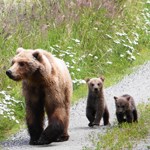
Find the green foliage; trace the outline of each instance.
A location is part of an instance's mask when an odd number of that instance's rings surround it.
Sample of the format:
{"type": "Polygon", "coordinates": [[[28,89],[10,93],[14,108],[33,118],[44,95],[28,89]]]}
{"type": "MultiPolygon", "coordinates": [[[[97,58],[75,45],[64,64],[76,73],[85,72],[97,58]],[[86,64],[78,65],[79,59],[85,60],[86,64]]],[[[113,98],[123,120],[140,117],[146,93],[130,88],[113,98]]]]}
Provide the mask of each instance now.
{"type": "MultiPolygon", "coordinates": [[[[62,1],[52,1],[44,0],[28,2],[24,0],[20,1],[12,0],[8,1],[2,1],[0,4],[1,9],[0,12],[0,85],[0,91],[7,91],[10,96],[23,102],[11,108],[15,110],[16,118],[19,119],[24,119],[24,104],[21,92],[21,84],[12,81],[4,74],[9,67],[11,59],[15,54],[16,49],[19,47],[30,48],[34,49],[39,48],[46,49],[65,61],[71,73],[74,85],[74,89],[73,102],[86,94],[86,86],[83,85],[85,77],[93,77],[101,75],[104,75],[106,79],[106,86],[109,86],[117,81],[126,73],[128,68],[142,63],[150,58],[149,51],[150,45],[149,26],[150,20],[149,15],[150,6],[147,0],[136,0],[138,1],[130,0],[117,0],[116,2],[112,1],[105,5],[100,1],[94,0],[90,3],[83,0],[79,1],[70,1],[66,0],[62,1]],[[9,92],[7,87],[11,87],[9,92]]],[[[0,96],[0,102],[4,101],[0,96]]],[[[9,124],[9,119],[7,123],[9,124]]]]}
{"type": "Polygon", "coordinates": [[[138,106],[139,114],[139,119],[138,123],[129,124],[125,123],[121,126],[118,126],[117,124],[112,127],[108,129],[104,135],[100,134],[99,133],[98,140],[91,139],[93,142],[95,146],[94,150],[105,149],[119,150],[122,149],[132,149],[134,144],[135,144],[142,139],[146,138],[147,136],[150,132],[150,120],[149,116],[150,112],[150,103],[146,104],[141,104],[138,106]]]}

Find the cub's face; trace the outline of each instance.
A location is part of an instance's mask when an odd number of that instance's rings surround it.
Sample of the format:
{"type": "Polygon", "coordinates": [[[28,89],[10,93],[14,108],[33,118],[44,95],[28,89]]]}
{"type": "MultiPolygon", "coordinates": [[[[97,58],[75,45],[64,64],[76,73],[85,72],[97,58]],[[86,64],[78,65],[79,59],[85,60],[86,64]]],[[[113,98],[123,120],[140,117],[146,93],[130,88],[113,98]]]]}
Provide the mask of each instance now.
{"type": "Polygon", "coordinates": [[[95,92],[93,93],[98,93],[100,90],[101,92],[101,90],[103,86],[104,78],[102,77],[98,78],[94,78],[88,79],[86,81],[88,85],[90,91],[95,92]]]}
{"type": "Polygon", "coordinates": [[[8,76],[10,78],[16,81],[21,81],[19,80],[30,78],[33,74],[38,69],[40,65],[40,63],[36,58],[34,55],[35,54],[33,50],[27,50],[27,51],[22,49],[18,52],[16,53],[18,53],[12,60],[11,66],[6,72],[6,73],[8,76]]]}
{"type": "Polygon", "coordinates": [[[116,113],[125,113],[129,108],[129,100],[127,98],[123,97],[116,97],[114,96],[116,108],[116,113]]]}

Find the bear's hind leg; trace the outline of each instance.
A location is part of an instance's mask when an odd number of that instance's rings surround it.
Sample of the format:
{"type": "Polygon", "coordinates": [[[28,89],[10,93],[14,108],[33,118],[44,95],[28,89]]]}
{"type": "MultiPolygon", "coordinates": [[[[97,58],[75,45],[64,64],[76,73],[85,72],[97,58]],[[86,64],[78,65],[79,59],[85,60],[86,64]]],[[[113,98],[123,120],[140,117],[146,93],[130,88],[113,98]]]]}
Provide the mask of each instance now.
{"type": "Polygon", "coordinates": [[[38,141],[38,145],[50,144],[50,143],[54,142],[58,141],[56,140],[60,138],[59,137],[63,134],[64,130],[64,126],[62,122],[62,121],[57,118],[53,118],[52,120],[51,118],[51,121],[48,126],[43,132],[39,140],[38,141]]]}

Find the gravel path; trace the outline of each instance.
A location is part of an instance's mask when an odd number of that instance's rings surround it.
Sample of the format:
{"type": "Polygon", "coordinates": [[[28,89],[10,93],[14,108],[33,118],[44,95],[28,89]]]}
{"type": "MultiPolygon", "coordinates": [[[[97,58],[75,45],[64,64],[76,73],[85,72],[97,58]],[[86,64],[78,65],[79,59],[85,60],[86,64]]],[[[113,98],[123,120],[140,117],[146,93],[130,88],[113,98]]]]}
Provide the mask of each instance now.
{"type": "MultiPolygon", "coordinates": [[[[28,145],[29,137],[26,130],[21,131],[15,135],[14,135],[8,140],[2,143],[1,142],[2,148],[2,149],[7,150],[21,150],[19,149],[26,150],[24,149],[31,150],[29,149],[36,150],[42,150],[42,149],[46,150],[50,149],[57,150],[80,150],[85,146],[90,146],[92,150],[92,144],[89,139],[89,135],[92,134],[97,135],[97,133],[103,133],[107,127],[102,126],[98,127],[90,128],[88,126],[88,122],[85,115],[86,99],[87,98],[84,98],[71,108],[70,122],[69,133],[70,133],[70,137],[69,141],[65,142],[57,143],[53,143],[47,146],[32,146],[28,145]]],[[[147,62],[147,63],[143,65],[137,70],[132,74],[128,76],[126,76],[117,84],[106,89],[105,90],[105,95],[108,106],[108,107],[110,114],[110,122],[112,123],[116,117],[115,116],[115,107],[114,103],[113,96],[119,96],[126,93],[130,94],[134,97],[136,104],[143,102],[147,102],[150,97],[150,62],[147,62]]],[[[146,145],[143,144],[142,147],[143,150],[146,150],[146,145]]],[[[138,148],[140,148],[140,145],[138,145],[138,148]]]]}

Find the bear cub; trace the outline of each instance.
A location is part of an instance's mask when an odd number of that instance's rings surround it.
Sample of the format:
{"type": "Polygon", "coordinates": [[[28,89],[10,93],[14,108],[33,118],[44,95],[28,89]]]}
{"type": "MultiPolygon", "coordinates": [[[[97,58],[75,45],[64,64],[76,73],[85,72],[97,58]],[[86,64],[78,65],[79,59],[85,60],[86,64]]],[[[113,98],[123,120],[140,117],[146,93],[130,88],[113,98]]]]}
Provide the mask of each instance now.
{"type": "Polygon", "coordinates": [[[114,96],[115,103],[116,109],[116,116],[119,124],[123,123],[124,122],[132,123],[133,122],[138,122],[138,118],[137,111],[133,97],[127,94],[126,94],[124,95],[123,95],[119,97],[114,96]]]}
{"type": "Polygon", "coordinates": [[[103,118],[104,125],[106,125],[110,124],[109,121],[109,112],[104,98],[103,85],[104,81],[104,77],[98,77],[100,78],[96,78],[86,79],[86,82],[88,86],[88,94],[86,110],[86,117],[88,118],[89,122],[88,126],[91,127],[95,125],[99,125],[100,123],[101,118],[103,118]]]}

